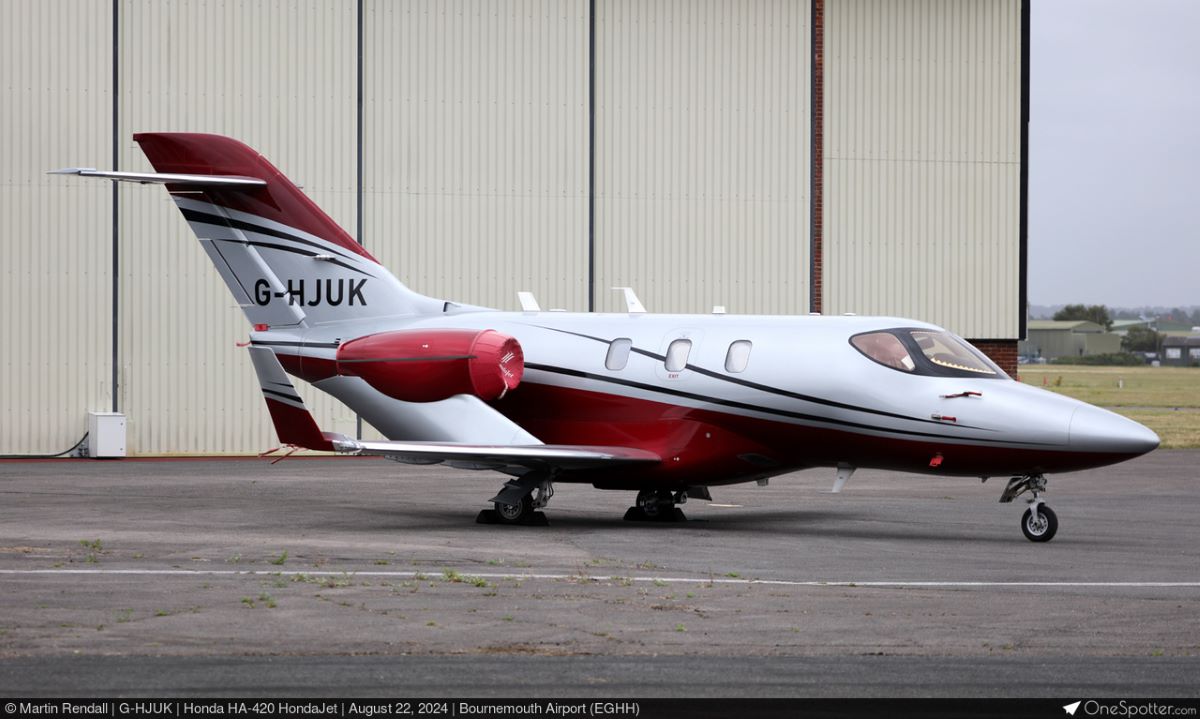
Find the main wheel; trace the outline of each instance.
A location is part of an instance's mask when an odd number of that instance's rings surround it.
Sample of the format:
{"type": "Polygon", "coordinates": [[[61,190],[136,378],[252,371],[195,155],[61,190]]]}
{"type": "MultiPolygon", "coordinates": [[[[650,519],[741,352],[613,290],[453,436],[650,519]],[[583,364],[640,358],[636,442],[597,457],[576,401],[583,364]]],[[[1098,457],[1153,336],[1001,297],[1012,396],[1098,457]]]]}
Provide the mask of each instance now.
{"type": "Polygon", "coordinates": [[[671,506],[668,504],[664,504],[658,490],[640,490],[636,500],[636,505],[643,513],[646,518],[651,519],[657,519],[666,507],[671,506]]]}
{"type": "Polygon", "coordinates": [[[526,495],[516,504],[507,504],[499,502],[494,503],[497,519],[504,524],[521,524],[527,522],[534,513],[532,495],[526,495]]]}
{"type": "Polygon", "coordinates": [[[1055,513],[1047,506],[1042,504],[1038,506],[1036,515],[1032,507],[1026,510],[1023,516],[1021,526],[1023,533],[1031,542],[1048,542],[1055,536],[1058,526],[1058,521],[1055,513]]]}

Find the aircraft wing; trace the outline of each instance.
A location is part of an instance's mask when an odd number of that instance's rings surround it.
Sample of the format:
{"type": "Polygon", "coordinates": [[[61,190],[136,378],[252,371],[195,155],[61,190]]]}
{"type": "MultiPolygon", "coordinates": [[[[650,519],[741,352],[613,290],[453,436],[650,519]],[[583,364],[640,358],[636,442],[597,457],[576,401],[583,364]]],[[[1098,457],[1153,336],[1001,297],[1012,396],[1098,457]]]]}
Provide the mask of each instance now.
{"type": "Polygon", "coordinates": [[[334,448],[340,452],[362,455],[377,455],[403,462],[422,464],[443,462],[471,468],[493,468],[507,466],[546,468],[583,469],[634,463],[659,462],[661,457],[647,451],[622,447],[557,445],[521,445],[503,446],[469,445],[453,443],[426,443],[395,441],[374,441],[344,438],[333,441],[334,448]]]}
{"type": "Polygon", "coordinates": [[[272,349],[264,347],[249,347],[251,357],[280,441],[285,445],[357,455],[374,455],[414,464],[446,463],[463,468],[480,469],[526,468],[531,469],[583,469],[661,461],[660,456],[648,451],[625,447],[531,444],[519,445],[473,445],[456,443],[361,440],[321,431],[283,369],[272,349]]]}

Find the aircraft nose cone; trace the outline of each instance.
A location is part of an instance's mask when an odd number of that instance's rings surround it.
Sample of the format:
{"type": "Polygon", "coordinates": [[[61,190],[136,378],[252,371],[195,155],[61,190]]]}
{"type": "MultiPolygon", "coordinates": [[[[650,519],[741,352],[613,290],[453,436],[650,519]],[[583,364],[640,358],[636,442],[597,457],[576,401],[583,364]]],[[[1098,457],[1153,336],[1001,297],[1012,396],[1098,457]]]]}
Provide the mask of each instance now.
{"type": "Polygon", "coordinates": [[[1077,407],[1070,419],[1068,435],[1068,444],[1074,450],[1138,454],[1143,454],[1159,447],[1160,439],[1157,434],[1139,423],[1109,411],[1088,405],[1077,407]]]}

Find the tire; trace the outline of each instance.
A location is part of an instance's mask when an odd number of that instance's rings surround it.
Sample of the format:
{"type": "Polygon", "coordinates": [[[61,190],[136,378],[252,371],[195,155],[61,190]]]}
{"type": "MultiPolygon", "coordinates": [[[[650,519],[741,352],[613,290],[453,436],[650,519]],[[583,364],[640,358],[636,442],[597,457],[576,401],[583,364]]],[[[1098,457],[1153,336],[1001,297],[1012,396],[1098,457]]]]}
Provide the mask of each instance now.
{"type": "Polygon", "coordinates": [[[1027,539],[1034,542],[1048,542],[1055,536],[1058,526],[1058,521],[1055,513],[1047,505],[1039,505],[1037,517],[1034,516],[1032,507],[1027,509],[1022,518],[1021,525],[1022,530],[1027,539]]]}
{"type": "Polygon", "coordinates": [[[663,514],[664,506],[659,500],[659,490],[641,490],[637,495],[636,505],[647,519],[653,520],[658,519],[661,514],[663,514]]]}
{"type": "Polygon", "coordinates": [[[494,505],[498,522],[502,524],[522,524],[527,523],[534,513],[532,495],[527,495],[522,498],[518,504],[512,505],[506,504],[499,502],[495,502],[494,505]]]}

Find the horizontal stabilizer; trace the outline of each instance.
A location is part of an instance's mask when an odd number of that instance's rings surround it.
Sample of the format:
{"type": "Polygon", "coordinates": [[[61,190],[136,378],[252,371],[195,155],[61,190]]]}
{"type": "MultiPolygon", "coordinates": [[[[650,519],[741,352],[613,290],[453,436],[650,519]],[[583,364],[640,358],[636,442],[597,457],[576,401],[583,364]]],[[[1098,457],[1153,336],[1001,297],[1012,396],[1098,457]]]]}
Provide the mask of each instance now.
{"type": "Polygon", "coordinates": [[[168,184],[179,185],[236,188],[266,187],[267,181],[258,178],[232,175],[215,175],[168,173],[148,173],[98,170],[94,168],[65,168],[51,171],[46,174],[76,175],[77,176],[147,184],[168,184]]]}

